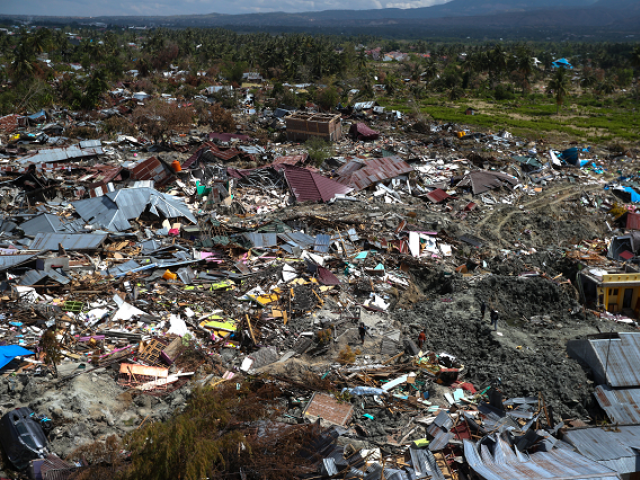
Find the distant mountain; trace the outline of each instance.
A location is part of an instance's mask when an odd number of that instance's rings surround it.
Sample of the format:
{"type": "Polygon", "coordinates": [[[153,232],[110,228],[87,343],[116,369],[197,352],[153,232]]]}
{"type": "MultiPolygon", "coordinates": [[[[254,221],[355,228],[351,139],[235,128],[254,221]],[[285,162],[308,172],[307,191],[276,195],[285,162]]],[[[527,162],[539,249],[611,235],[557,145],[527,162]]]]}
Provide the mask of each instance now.
{"type": "Polygon", "coordinates": [[[640,0],[598,0],[594,5],[595,8],[614,9],[621,9],[631,11],[640,11],[640,0]]]}
{"type": "Polygon", "coordinates": [[[406,9],[392,8],[361,10],[330,10],[315,12],[287,13],[281,12],[254,14],[227,15],[223,16],[216,14],[200,16],[202,20],[206,19],[213,22],[217,25],[255,25],[264,21],[269,25],[293,25],[297,22],[308,22],[317,24],[330,21],[333,25],[334,21],[404,19],[426,19],[452,17],[486,16],[512,12],[523,12],[544,9],[563,9],[592,6],[597,0],[453,0],[447,3],[428,7],[406,9]]]}
{"type": "MultiPolygon", "coordinates": [[[[601,27],[627,30],[640,28],[640,0],[453,0],[447,3],[429,7],[406,9],[336,10],[314,12],[290,13],[282,12],[230,15],[217,14],[162,17],[93,17],[91,21],[118,25],[145,24],[180,27],[191,26],[195,27],[288,28],[297,29],[357,27],[374,29],[379,26],[402,28],[406,26],[416,28],[440,27],[449,28],[488,28],[553,27],[567,28],[580,27],[601,27]]],[[[30,17],[34,20],[47,17],[30,17]]],[[[74,18],[76,22],[82,19],[74,18]]]]}

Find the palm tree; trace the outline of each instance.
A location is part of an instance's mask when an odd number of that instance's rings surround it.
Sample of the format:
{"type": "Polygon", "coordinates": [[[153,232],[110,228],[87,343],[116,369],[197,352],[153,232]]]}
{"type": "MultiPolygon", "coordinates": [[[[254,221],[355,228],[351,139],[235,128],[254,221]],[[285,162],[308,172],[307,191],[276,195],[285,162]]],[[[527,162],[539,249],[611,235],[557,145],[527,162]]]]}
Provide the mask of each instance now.
{"type": "Polygon", "coordinates": [[[39,28],[34,34],[27,38],[26,42],[29,47],[33,53],[37,55],[37,54],[45,52],[48,48],[50,44],[51,36],[51,31],[46,28],[39,28]]]}
{"type": "Polygon", "coordinates": [[[427,85],[438,76],[438,68],[436,62],[431,58],[426,62],[424,71],[422,76],[425,81],[427,85]]]}
{"type": "Polygon", "coordinates": [[[31,49],[23,43],[17,46],[14,52],[10,70],[11,70],[11,76],[13,81],[16,82],[31,78],[35,70],[34,62],[35,60],[31,49]]]}
{"type": "Polygon", "coordinates": [[[367,62],[367,55],[364,48],[362,48],[359,52],[356,59],[357,59],[357,67],[358,71],[362,71],[366,68],[367,62]]]}
{"type": "Polygon", "coordinates": [[[570,87],[569,79],[566,75],[566,70],[563,68],[559,68],[554,75],[552,79],[548,82],[547,90],[554,95],[556,101],[557,107],[557,113],[558,115],[561,106],[563,105],[565,97],[568,95],[570,87]]]}
{"type": "Polygon", "coordinates": [[[581,88],[585,89],[594,87],[597,83],[597,78],[593,69],[589,67],[583,69],[583,73],[579,81],[581,88]]]}

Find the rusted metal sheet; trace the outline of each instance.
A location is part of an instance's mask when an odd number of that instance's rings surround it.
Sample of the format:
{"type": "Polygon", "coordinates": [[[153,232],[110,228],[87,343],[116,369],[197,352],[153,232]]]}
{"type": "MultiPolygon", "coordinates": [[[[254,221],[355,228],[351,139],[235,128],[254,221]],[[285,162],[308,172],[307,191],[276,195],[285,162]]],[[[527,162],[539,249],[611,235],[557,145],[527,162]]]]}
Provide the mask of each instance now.
{"type": "Polygon", "coordinates": [[[131,170],[132,178],[136,180],[154,180],[154,186],[159,187],[164,185],[174,178],[174,174],[154,156],[147,159],[139,161],[131,170]]]}
{"type": "Polygon", "coordinates": [[[634,213],[628,213],[627,216],[626,229],[629,230],[640,230],[640,214],[634,213]]]}
{"type": "Polygon", "coordinates": [[[282,156],[277,158],[272,162],[271,166],[273,166],[281,164],[294,165],[294,166],[305,163],[308,157],[307,152],[302,154],[292,155],[286,156],[282,156]]]}
{"type": "Polygon", "coordinates": [[[605,386],[601,385],[597,386],[594,394],[601,408],[605,411],[611,422],[618,424],[640,424],[640,389],[629,389],[613,390],[605,386]]]}
{"type": "Polygon", "coordinates": [[[19,115],[14,114],[9,116],[0,117],[0,132],[8,134],[12,133],[20,127],[26,127],[26,118],[19,115]]]}
{"type": "Polygon", "coordinates": [[[372,159],[365,162],[365,166],[346,177],[341,177],[338,181],[343,184],[352,186],[356,190],[361,190],[366,188],[373,184],[397,177],[412,172],[414,169],[398,156],[385,157],[387,158],[372,159]]]}
{"type": "Polygon", "coordinates": [[[351,187],[344,185],[307,169],[284,164],[278,165],[280,170],[284,169],[285,178],[298,202],[310,201],[319,202],[326,202],[334,198],[336,194],[348,194],[353,190],[351,187]]]}
{"type": "Polygon", "coordinates": [[[426,195],[427,198],[434,203],[439,203],[451,197],[443,190],[438,188],[432,191],[427,194],[426,195]]]}
{"type": "Polygon", "coordinates": [[[341,426],[347,425],[353,414],[353,408],[351,404],[347,403],[340,403],[334,398],[324,393],[316,392],[311,399],[305,408],[304,415],[316,418],[320,418],[331,423],[341,426]]]}

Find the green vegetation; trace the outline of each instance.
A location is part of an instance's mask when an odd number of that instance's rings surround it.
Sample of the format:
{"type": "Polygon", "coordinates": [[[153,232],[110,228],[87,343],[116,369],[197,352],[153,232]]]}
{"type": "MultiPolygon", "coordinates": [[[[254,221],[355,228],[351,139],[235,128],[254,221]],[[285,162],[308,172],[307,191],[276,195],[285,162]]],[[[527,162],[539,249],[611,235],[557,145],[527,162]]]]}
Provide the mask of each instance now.
{"type": "Polygon", "coordinates": [[[319,167],[326,160],[331,157],[332,153],[333,153],[331,145],[325,141],[321,138],[317,137],[313,137],[305,142],[305,146],[308,152],[310,158],[313,164],[319,167]]]}
{"type": "MultiPolygon", "coordinates": [[[[60,30],[22,28],[12,35],[0,34],[0,96],[0,114],[31,113],[43,107],[57,106],[87,113],[113,105],[108,94],[121,81],[129,90],[159,96],[163,94],[194,105],[188,115],[159,105],[135,107],[130,124],[114,121],[104,125],[103,132],[143,131],[161,142],[169,131],[186,127],[192,120],[220,131],[234,131],[235,123],[227,111],[239,106],[238,88],[246,81],[245,73],[256,72],[266,80],[262,84],[248,83],[258,108],[285,105],[302,108],[313,102],[322,111],[333,111],[337,105],[372,100],[411,115],[427,114],[439,121],[469,124],[493,131],[508,129],[515,134],[536,137],[554,135],[590,141],[636,141],[640,103],[640,46],[632,43],[511,43],[446,42],[440,41],[385,39],[367,35],[355,37],[296,34],[237,33],[219,29],[154,29],[146,31],[80,29],[74,25],[72,37],[60,30]],[[564,56],[576,69],[568,70],[552,68],[553,61],[564,56]],[[382,62],[385,52],[406,52],[401,59],[382,62]],[[202,100],[203,93],[217,103],[215,110],[202,100]],[[478,115],[465,116],[463,106],[475,108],[478,115]],[[204,89],[217,86],[215,93],[204,89]]],[[[321,163],[327,152],[321,145],[310,145],[314,161],[321,163]]]]}
{"type": "Polygon", "coordinates": [[[214,388],[197,389],[191,396],[184,410],[165,422],[148,423],[130,433],[121,441],[114,437],[107,438],[105,443],[85,446],[76,451],[72,458],[88,458],[92,463],[92,467],[82,470],[74,479],[79,480],[201,480],[205,478],[243,478],[247,480],[284,480],[296,478],[311,471],[310,465],[299,453],[311,436],[311,428],[307,426],[293,426],[273,421],[278,412],[278,397],[283,393],[266,380],[252,379],[241,383],[224,383],[214,388]],[[121,454],[127,451],[131,456],[121,454]]]}

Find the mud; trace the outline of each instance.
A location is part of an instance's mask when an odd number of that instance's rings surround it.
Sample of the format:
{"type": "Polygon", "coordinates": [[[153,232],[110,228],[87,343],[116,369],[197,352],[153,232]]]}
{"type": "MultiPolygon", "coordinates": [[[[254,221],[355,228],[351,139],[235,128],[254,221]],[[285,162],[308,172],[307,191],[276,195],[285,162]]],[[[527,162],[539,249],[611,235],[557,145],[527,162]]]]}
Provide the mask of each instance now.
{"type": "MultiPolygon", "coordinates": [[[[629,330],[634,328],[602,321],[591,315],[585,315],[575,297],[575,292],[570,285],[559,285],[544,278],[495,275],[469,279],[433,271],[418,272],[413,276],[423,289],[427,299],[412,310],[396,312],[394,318],[401,322],[404,334],[415,339],[422,328],[428,330],[427,348],[439,353],[445,352],[457,356],[465,366],[464,379],[473,383],[478,390],[490,385],[500,389],[509,397],[535,396],[542,392],[548,404],[563,418],[587,418],[594,415],[593,380],[584,368],[566,355],[566,340],[597,333],[601,329],[629,330]],[[494,307],[500,314],[497,333],[491,328],[488,311],[494,307]],[[480,300],[486,301],[488,308],[483,321],[480,317],[480,300]]],[[[564,262],[557,262],[553,271],[563,268],[564,262]]],[[[540,254],[536,259],[544,264],[544,256],[540,254]]]]}

